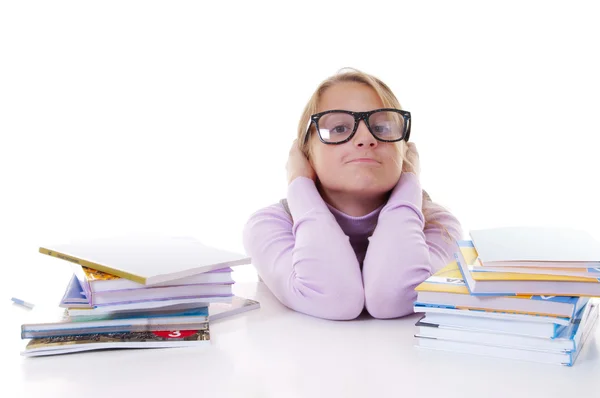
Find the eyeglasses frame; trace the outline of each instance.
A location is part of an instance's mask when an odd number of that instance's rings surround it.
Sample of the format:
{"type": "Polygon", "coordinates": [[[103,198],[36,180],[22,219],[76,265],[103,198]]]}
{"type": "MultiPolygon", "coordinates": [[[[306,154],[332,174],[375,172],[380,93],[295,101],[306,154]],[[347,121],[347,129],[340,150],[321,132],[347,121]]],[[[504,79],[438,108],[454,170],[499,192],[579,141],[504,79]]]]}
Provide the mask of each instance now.
{"type": "Polygon", "coordinates": [[[411,126],[411,115],[409,111],[402,110],[394,108],[382,108],[364,112],[357,112],[345,110],[329,110],[311,115],[307,127],[306,142],[309,137],[310,128],[314,122],[317,133],[321,142],[328,145],[337,145],[345,143],[351,140],[357,132],[358,126],[361,120],[364,122],[368,130],[375,139],[381,142],[397,142],[402,140],[409,141],[411,126]],[[345,113],[353,116],[355,121],[353,131],[346,139],[338,142],[328,142],[323,139],[319,131],[318,122],[322,116],[331,113],[345,113]],[[384,111],[392,111],[398,113],[403,117],[405,124],[405,132],[401,138],[392,140],[384,140],[376,136],[371,129],[368,119],[372,114],[384,111]]]}

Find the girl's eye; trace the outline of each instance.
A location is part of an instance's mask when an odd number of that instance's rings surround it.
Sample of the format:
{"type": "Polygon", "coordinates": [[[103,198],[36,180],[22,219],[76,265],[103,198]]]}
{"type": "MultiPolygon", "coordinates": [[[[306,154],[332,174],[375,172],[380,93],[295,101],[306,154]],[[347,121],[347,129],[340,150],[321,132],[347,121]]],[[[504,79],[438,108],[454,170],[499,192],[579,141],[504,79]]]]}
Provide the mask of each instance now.
{"type": "Polygon", "coordinates": [[[348,131],[348,127],[343,125],[338,125],[340,126],[335,126],[334,128],[330,130],[333,133],[342,134],[347,132],[348,131]]]}
{"type": "Polygon", "coordinates": [[[377,125],[375,126],[374,127],[374,132],[377,134],[386,134],[390,132],[390,128],[388,126],[384,125],[377,125]]]}

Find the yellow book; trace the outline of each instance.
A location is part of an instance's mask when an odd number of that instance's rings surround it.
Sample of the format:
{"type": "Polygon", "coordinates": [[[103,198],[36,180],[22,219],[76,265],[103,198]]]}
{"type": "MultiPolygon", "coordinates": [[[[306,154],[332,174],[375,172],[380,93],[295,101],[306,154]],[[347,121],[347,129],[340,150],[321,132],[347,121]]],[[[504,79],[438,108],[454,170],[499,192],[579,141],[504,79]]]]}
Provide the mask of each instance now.
{"type": "Polygon", "coordinates": [[[76,240],[66,243],[40,247],[40,253],[74,263],[78,265],[113,275],[144,285],[153,285],[171,281],[219,269],[251,263],[251,259],[244,254],[217,248],[206,245],[192,237],[148,236],[124,236],[76,240]]]}
{"type": "Polygon", "coordinates": [[[448,293],[469,294],[468,289],[464,283],[460,270],[456,261],[453,261],[437,272],[415,288],[416,291],[443,292],[448,293]]]}
{"type": "MultiPolygon", "coordinates": [[[[417,296],[415,308],[426,313],[428,308],[443,308],[477,310],[489,312],[499,312],[532,315],[552,317],[560,317],[571,318],[587,302],[588,298],[577,297],[512,294],[500,296],[484,296],[472,295],[464,279],[457,261],[451,261],[448,265],[438,271],[416,287],[417,296]]],[[[467,257],[473,259],[473,253],[467,253],[467,257]]]]}

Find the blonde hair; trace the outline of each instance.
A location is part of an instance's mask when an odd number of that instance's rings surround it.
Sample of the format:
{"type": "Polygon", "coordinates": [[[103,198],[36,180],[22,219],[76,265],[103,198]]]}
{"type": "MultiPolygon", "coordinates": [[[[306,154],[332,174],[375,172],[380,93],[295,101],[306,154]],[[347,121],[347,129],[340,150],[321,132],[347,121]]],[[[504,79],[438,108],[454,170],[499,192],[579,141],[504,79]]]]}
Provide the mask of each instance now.
{"type": "MultiPolygon", "coordinates": [[[[303,111],[298,124],[297,137],[297,142],[300,144],[302,152],[310,159],[311,155],[310,147],[310,143],[307,137],[310,131],[314,131],[314,125],[307,129],[311,115],[317,113],[319,100],[324,92],[333,85],[343,82],[351,82],[360,83],[366,85],[375,91],[385,108],[391,108],[402,109],[400,103],[387,84],[376,77],[353,68],[343,68],[336,74],[322,81],[310,98],[303,111]]],[[[423,200],[422,210],[425,220],[425,229],[432,225],[439,225],[449,237],[450,235],[444,226],[435,220],[436,216],[442,213],[444,209],[440,206],[432,202],[428,194],[423,189],[423,200]]],[[[403,160],[402,171],[413,169],[413,166],[407,158],[406,155],[408,148],[405,139],[395,143],[401,158],[403,160]]]]}

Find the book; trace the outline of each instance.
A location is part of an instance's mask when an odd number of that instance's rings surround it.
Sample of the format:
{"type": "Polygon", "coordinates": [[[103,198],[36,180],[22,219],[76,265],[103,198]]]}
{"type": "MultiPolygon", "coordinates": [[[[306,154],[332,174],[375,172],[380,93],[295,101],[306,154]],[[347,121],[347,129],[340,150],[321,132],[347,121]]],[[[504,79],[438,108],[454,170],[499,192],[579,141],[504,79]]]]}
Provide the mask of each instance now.
{"type": "Polygon", "coordinates": [[[232,284],[209,284],[153,287],[155,286],[150,286],[143,289],[137,289],[110,291],[106,291],[94,293],[88,293],[82,290],[77,278],[73,276],[62,300],[60,306],[70,308],[90,308],[105,305],[118,305],[142,303],[152,301],[162,301],[184,299],[190,299],[207,300],[217,297],[230,298],[233,296],[232,291],[232,284]]]}
{"type": "MultiPolygon", "coordinates": [[[[585,343],[596,328],[598,317],[596,308],[591,311],[596,314],[590,316],[583,322],[575,326],[576,330],[573,338],[575,346],[574,350],[558,350],[554,347],[548,349],[549,344],[553,346],[552,339],[545,339],[547,343],[540,347],[530,339],[526,343],[522,340],[515,346],[516,340],[512,339],[509,346],[508,340],[494,340],[488,333],[488,339],[480,343],[464,340],[448,339],[433,337],[416,338],[416,347],[424,349],[493,357],[569,366],[573,366],[585,343]],[[522,344],[529,344],[528,348],[523,347],[522,344]]],[[[557,338],[563,340],[568,337],[568,333],[572,333],[573,329],[569,330],[565,329],[557,338]]],[[[460,338],[461,334],[454,333],[454,337],[460,338]]],[[[465,330],[461,330],[461,333],[470,333],[465,330]]],[[[556,346],[566,343],[563,341],[556,346]]],[[[591,306],[597,306],[593,302],[591,306]]],[[[474,334],[469,336],[474,338],[474,334]]]]}
{"type": "MultiPolygon", "coordinates": [[[[94,293],[121,290],[143,289],[149,286],[142,284],[110,274],[80,265],[74,264],[74,272],[81,286],[88,295],[94,293]]],[[[152,285],[152,287],[176,286],[187,285],[210,284],[230,284],[234,283],[232,276],[232,269],[228,267],[194,275],[180,279],[172,280],[152,285]]]]}
{"type": "Polygon", "coordinates": [[[484,266],[479,259],[476,259],[472,265],[472,272],[488,272],[511,273],[537,274],[544,275],[569,276],[587,278],[600,278],[600,268],[595,268],[591,267],[585,268],[574,268],[531,266],[526,267],[516,266],[484,266]]]}
{"type": "Polygon", "coordinates": [[[515,226],[517,227],[506,227],[472,230],[470,236],[478,252],[481,262],[487,265],[509,265],[516,263],[524,265],[530,262],[537,263],[551,263],[561,266],[576,266],[582,268],[600,266],[600,243],[585,231],[568,228],[515,226]]]}
{"type": "Polygon", "coordinates": [[[213,322],[223,318],[230,317],[237,314],[260,308],[260,303],[255,300],[234,296],[230,303],[210,303],[208,308],[209,314],[209,320],[213,322]]]}
{"type": "Polygon", "coordinates": [[[224,297],[233,297],[232,284],[201,284],[199,285],[165,286],[163,287],[151,287],[144,289],[139,289],[112,291],[93,293],[90,298],[90,306],[123,304],[136,303],[148,301],[195,298],[224,297]]]}
{"type": "Polygon", "coordinates": [[[63,309],[43,308],[39,307],[31,311],[27,320],[21,326],[21,339],[44,337],[116,332],[132,332],[183,329],[195,329],[204,328],[209,321],[208,314],[208,308],[204,307],[184,310],[153,312],[155,313],[146,313],[94,316],[71,318],[63,309]]]}
{"type": "MultiPolygon", "coordinates": [[[[464,329],[493,332],[509,333],[519,335],[546,338],[556,338],[568,325],[561,325],[557,323],[541,322],[533,320],[529,321],[522,321],[503,319],[496,319],[488,317],[468,316],[458,313],[455,315],[440,313],[432,313],[428,312],[420,319],[419,324],[423,324],[430,325],[441,328],[464,329]]],[[[462,310],[455,310],[459,312],[462,310]]]]}
{"type": "Polygon", "coordinates": [[[502,296],[471,295],[468,287],[458,266],[458,262],[454,260],[445,267],[438,271],[416,287],[417,297],[415,305],[435,307],[510,312],[525,314],[532,314],[559,317],[573,317],[578,307],[586,303],[589,298],[575,297],[569,297],[550,295],[518,295],[514,294],[502,296]]]}
{"type": "MultiPolygon", "coordinates": [[[[521,272],[515,272],[511,271],[522,267],[503,267],[511,270],[507,272],[497,271],[491,271],[489,268],[483,267],[482,262],[480,261],[478,252],[474,246],[473,242],[466,240],[462,240],[458,242],[459,249],[465,261],[475,280],[529,280],[562,281],[587,282],[598,282],[600,278],[600,274],[590,277],[580,276],[574,276],[555,274],[545,274],[542,272],[536,272],[532,274],[521,272]]],[[[539,271],[544,268],[538,268],[539,271]]]]}
{"type": "Polygon", "coordinates": [[[251,259],[245,255],[212,247],[204,244],[192,237],[138,236],[122,236],[83,240],[77,240],[67,243],[43,246],[38,249],[40,253],[123,278],[145,285],[154,285],[224,268],[250,263],[251,259]]]}
{"type": "Polygon", "coordinates": [[[94,307],[80,308],[68,308],[66,309],[69,316],[83,316],[105,314],[113,314],[125,312],[159,310],[170,308],[177,308],[181,309],[207,306],[211,303],[218,302],[230,302],[234,296],[228,296],[226,297],[216,297],[194,298],[178,299],[156,300],[122,304],[98,305],[94,307]]]}
{"type": "MultiPolygon", "coordinates": [[[[466,285],[471,295],[503,296],[510,295],[536,295],[559,296],[576,296],[595,297],[600,296],[600,279],[594,280],[579,281],[547,280],[547,276],[541,275],[536,275],[525,277],[517,277],[501,280],[490,280],[489,277],[481,277],[480,274],[486,275],[489,273],[475,273],[470,270],[468,264],[459,249],[454,255],[466,285]]],[[[528,275],[526,274],[515,274],[518,275],[528,275]]]]}
{"type": "Polygon", "coordinates": [[[485,331],[480,331],[472,329],[464,329],[445,327],[442,328],[417,322],[418,330],[414,337],[454,341],[476,344],[491,345],[501,347],[562,352],[571,352],[576,351],[580,343],[581,337],[585,328],[596,323],[598,316],[598,305],[591,303],[583,308],[578,314],[577,318],[566,328],[554,338],[544,338],[497,332],[485,331]]]}
{"type": "Polygon", "coordinates": [[[479,319],[500,319],[518,321],[541,323],[553,323],[559,325],[567,325],[575,318],[567,317],[555,317],[533,314],[524,314],[520,313],[482,310],[450,308],[425,306],[414,304],[413,309],[416,313],[435,314],[443,314],[459,316],[475,317],[479,319]]]}
{"type": "Polygon", "coordinates": [[[109,349],[173,348],[178,347],[190,347],[210,344],[210,327],[200,330],[179,330],[99,334],[65,336],[59,337],[39,338],[30,340],[20,355],[28,357],[56,355],[87,351],[109,349]]]}

